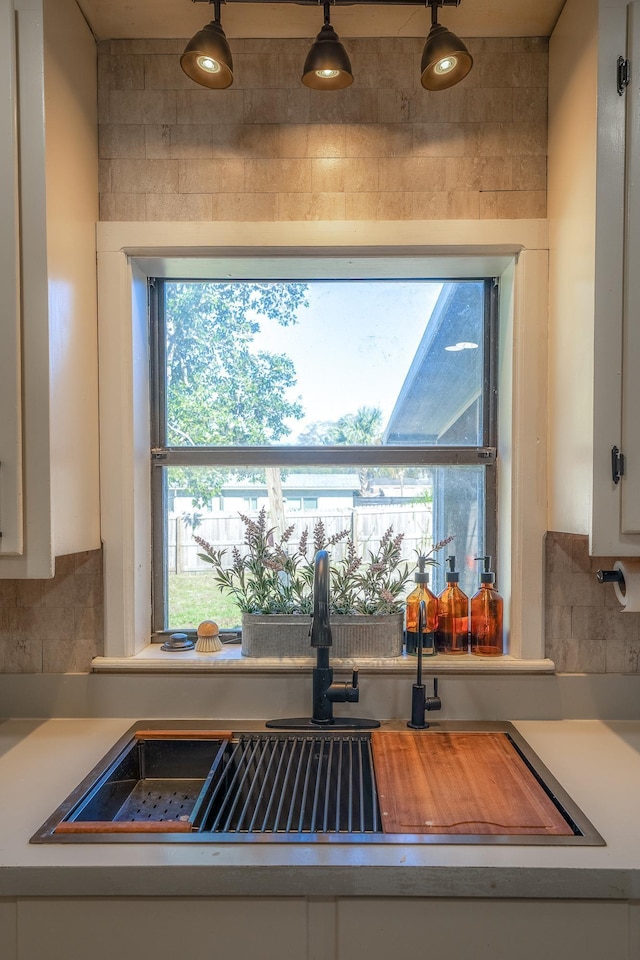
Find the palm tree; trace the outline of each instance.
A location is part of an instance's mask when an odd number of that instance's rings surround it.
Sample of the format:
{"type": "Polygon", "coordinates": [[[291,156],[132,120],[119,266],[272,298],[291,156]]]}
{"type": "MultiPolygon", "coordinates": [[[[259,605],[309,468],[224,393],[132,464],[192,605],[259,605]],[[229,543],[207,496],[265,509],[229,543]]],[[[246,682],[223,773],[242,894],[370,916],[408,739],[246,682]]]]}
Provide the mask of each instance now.
{"type": "MultiPolygon", "coordinates": [[[[382,443],[382,409],[375,407],[360,407],[355,414],[346,414],[338,420],[333,431],[332,442],[336,444],[363,446],[377,445],[382,443]]],[[[361,466],[358,471],[360,486],[360,496],[364,497],[372,494],[372,473],[369,467],[361,466]]]]}

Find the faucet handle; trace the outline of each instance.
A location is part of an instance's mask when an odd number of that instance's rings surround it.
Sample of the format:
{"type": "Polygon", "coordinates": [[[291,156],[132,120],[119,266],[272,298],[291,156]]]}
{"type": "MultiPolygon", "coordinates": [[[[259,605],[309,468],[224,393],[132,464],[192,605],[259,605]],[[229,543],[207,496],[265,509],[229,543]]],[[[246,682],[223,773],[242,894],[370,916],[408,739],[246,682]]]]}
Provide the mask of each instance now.
{"type": "Polygon", "coordinates": [[[359,702],[358,672],[358,668],[352,671],[352,675],[351,686],[347,683],[344,684],[344,694],[346,702],[359,702]]]}
{"type": "Polygon", "coordinates": [[[425,711],[441,710],[442,706],[441,699],[438,694],[438,678],[434,678],[433,685],[433,696],[425,696],[425,711]]]}

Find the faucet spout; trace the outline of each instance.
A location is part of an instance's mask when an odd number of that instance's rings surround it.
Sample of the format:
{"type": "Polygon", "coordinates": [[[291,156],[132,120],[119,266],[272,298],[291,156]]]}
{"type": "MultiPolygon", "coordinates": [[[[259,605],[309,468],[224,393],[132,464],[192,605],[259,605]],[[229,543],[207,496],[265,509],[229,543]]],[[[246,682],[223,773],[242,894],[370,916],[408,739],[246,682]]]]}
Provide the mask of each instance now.
{"type": "Polygon", "coordinates": [[[434,691],[433,696],[427,696],[425,687],[422,678],[423,635],[427,616],[426,605],[423,599],[419,604],[418,619],[417,679],[412,689],[411,719],[407,722],[407,726],[413,729],[425,729],[430,726],[425,719],[425,713],[434,710],[440,710],[442,706],[441,700],[438,694],[438,680],[434,677],[433,686],[434,691]]]}
{"type": "Polygon", "coordinates": [[[313,613],[311,632],[311,646],[318,648],[332,646],[332,638],[329,609],[330,599],[330,583],[329,558],[327,550],[319,550],[316,555],[314,568],[313,613]]]}
{"type": "Polygon", "coordinates": [[[370,729],[380,726],[380,721],[348,717],[335,719],[333,715],[333,703],[357,703],[359,699],[358,672],[353,670],[351,682],[333,682],[333,668],[330,665],[330,649],[332,645],[332,635],[330,623],[330,577],[329,556],[327,550],[320,550],[316,553],[314,568],[313,610],[310,637],[311,647],[316,649],[316,662],[312,674],[312,716],[307,718],[282,719],[266,721],[267,728],[286,729],[311,729],[321,727],[329,727],[333,729],[370,729]]]}

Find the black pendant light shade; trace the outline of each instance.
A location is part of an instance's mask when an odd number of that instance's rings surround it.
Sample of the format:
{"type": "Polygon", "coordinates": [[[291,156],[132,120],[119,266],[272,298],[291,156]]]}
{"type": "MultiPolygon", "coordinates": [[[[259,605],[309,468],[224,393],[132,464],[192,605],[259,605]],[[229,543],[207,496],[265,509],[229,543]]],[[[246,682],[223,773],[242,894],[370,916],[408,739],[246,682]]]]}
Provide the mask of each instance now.
{"type": "Polygon", "coordinates": [[[195,82],[211,89],[222,89],[230,86],[233,81],[233,62],[230,48],[219,19],[219,4],[216,2],[216,18],[195,34],[188,43],[180,59],[181,68],[195,82]]]}
{"type": "Polygon", "coordinates": [[[353,75],[349,58],[335,31],[329,21],[329,3],[324,3],[325,22],[307,55],[303,69],[302,83],[308,87],[319,90],[336,90],[345,88],[353,82],[353,75]]]}
{"type": "Polygon", "coordinates": [[[432,4],[432,25],[423,50],[421,65],[421,85],[428,90],[439,91],[456,84],[467,75],[473,64],[473,60],[464,43],[454,34],[443,26],[438,24],[436,19],[437,11],[437,4],[432,4]]]}
{"type": "MultiPolygon", "coordinates": [[[[421,83],[424,88],[433,91],[443,90],[458,83],[469,73],[474,61],[462,40],[437,21],[438,9],[443,6],[458,6],[462,0],[288,0],[288,2],[322,3],[324,11],[324,23],[307,54],[303,69],[302,84],[314,90],[339,90],[350,86],[354,80],[349,56],[330,22],[330,5],[397,3],[424,4],[431,10],[431,27],[423,51],[421,65],[421,83]]],[[[246,0],[191,0],[195,3],[206,2],[214,6],[214,19],[195,34],[187,44],[180,58],[181,68],[193,81],[210,89],[223,89],[231,86],[233,79],[233,61],[230,46],[221,25],[220,10],[222,2],[246,2],[246,0]]],[[[283,0],[258,0],[263,3],[281,3],[283,0]]]]}

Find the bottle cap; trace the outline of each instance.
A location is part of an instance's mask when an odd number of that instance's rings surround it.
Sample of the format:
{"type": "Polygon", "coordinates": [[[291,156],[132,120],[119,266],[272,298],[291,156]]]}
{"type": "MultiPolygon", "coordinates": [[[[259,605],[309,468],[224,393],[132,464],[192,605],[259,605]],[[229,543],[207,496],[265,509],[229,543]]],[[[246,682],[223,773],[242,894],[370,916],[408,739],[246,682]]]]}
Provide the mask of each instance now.
{"type": "Polygon", "coordinates": [[[447,571],[445,575],[445,579],[447,583],[457,583],[459,580],[459,573],[455,569],[455,556],[451,556],[447,558],[447,563],[449,563],[449,571],[447,571]]]}
{"type": "Polygon", "coordinates": [[[414,576],[415,582],[421,584],[427,584],[429,581],[429,573],[424,571],[426,557],[422,556],[419,556],[418,559],[419,568],[416,572],[414,576]]]}
{"type": "Polygon", "coordinates": [[[481,583],[495,583],[495,573],[490,570],[491,564],[491,556],[477,557],[476,560],[481,560],[484,564],[484,571],[481,572],[481,578],[480,576],[481,583]]]}

